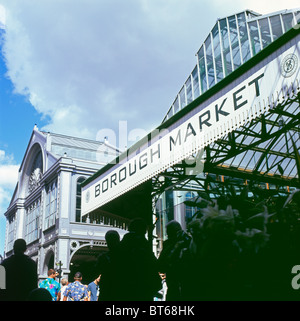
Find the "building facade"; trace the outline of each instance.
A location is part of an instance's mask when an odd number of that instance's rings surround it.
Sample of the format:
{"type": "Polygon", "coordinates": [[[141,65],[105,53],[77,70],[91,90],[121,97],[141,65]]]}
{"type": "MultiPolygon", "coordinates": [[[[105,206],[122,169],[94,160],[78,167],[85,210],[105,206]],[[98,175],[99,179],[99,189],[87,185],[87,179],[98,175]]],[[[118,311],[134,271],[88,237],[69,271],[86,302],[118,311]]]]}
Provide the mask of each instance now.
{"type": "Polygon", "coordinates": [[[89,278],[89,269],[99,253],[106,250],[105,234],[108,229],[116,229],[122,236],[126,230],[126,223],[115,216],[105,213],[100,217],[98,221],[92,222],[88,218],[83,222],[80,215],[81,207],[81,189],[80,184],[117,155],[120,152],[105,140],[101,142],[42,132],[35,125],[19,171],[19,178],[10,204],[5,214],[7,222],[6,227],[5,258],[13,253],[13,242],[19,238],[25,238],[27,245],[27,254],[38,263],[39,280],[46,278],[48,269],[58,267],[61,262],[63,275],[67,276],[73,273],[80,267],[84,275],[89,278]]]}

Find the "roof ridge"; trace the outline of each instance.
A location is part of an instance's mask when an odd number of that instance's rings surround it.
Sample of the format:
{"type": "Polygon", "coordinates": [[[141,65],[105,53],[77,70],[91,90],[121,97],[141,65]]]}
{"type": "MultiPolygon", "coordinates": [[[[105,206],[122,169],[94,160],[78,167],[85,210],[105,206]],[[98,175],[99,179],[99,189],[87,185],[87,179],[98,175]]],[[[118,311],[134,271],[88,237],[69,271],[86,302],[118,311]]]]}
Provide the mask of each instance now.
{"type": "Polygon", "coordinates": [[[52,136],[60,137],[62,138],[66,138],[82,141],[92,142],[95,143],[99,143],[103,144],[104,143],[104,139],[103,141],[90,139],[86,138],[82,138],[80,137],[74,136],[63,134],[55,133],[51,132],[39,131],[42,133],[47,135],[48,134],[52,136]]]}

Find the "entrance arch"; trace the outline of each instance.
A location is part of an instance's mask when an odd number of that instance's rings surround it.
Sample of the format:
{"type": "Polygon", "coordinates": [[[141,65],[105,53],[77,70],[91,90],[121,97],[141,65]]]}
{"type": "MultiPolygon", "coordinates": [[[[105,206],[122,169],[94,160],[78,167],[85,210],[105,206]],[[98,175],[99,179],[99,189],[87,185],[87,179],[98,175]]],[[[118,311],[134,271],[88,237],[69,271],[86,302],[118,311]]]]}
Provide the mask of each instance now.
{"type": "Polygon", "coordinates": [[[47,274],[49,269],[54,269],[54,254],[53,250],[49,250],[46,254],[45,257],[43,269],[42,274],[43,272],[43,276],[47,276],[49,274],[47,274]]]}
{"type": "Polygon", "coordinates": [[[86,285],[95,280],[95,278],[99,275],[95,269],[95,265],[97,261],[98,256],[102,253],[109,251],[107,247],[103,245],[96,245],[86,244],[81,246],[75,251],[73,253],[70,260],[70,267],[69,282],[72,282],[76,272],[81,272],[83,277],[82,283],[86,285]]]}

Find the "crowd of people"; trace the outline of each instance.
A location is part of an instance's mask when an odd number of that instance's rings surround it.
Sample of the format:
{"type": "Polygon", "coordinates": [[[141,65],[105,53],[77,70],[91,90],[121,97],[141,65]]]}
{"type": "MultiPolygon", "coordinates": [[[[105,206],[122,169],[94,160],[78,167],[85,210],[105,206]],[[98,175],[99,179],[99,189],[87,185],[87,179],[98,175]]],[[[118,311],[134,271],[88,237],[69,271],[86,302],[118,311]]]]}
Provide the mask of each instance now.
{"type": "Polygon", "coordinates": [[[197,238],[187,234],[177,221],[172,221],[167,224],[167,231],[168,239],[164,242],[163,249],[158,258],[154,255],[150,242],[146,239],[147,225],[143,219],[138,218],[131,221],[128,231],[121,240],[118,231],[110,230],[105,234],[108,250],[100,255],[92,272],[95,276],[94,281],[86,285],[82,284],[82,276],[80,272],[75,273],[73,283],[63,278],[60,283],[56,281],[57,273],[53,268],[48,271],[48,278],[38,284],[36,263],[25,254],[26,244],[23,239],[16,240],[14,246],[14,255],[1,262],[6,271],[6,300],[25,300],[34,301],[38,300],[61,301],[142,301],[165,300],[171,301],[186,300],[197,300],[203,298],[198,295],[200,282],[197,283],[197,261],[193,256],[191,249],[197,243],[197,238]]]}

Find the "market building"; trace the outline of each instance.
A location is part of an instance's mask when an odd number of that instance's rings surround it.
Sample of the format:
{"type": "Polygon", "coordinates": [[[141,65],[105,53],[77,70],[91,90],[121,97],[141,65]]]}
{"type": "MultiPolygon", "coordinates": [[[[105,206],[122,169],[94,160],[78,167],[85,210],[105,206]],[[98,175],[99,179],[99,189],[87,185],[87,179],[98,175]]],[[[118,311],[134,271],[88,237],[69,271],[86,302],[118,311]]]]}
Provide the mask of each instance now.
{"type": "Polygon", "coordinates": [[[104,211],[97,221],[90,222],[81,220],[81,190],[80,185],[83,181],[96,172],[119,153],[118,149],[110,145],[107,140],[95,141],[72,137],[41,131],[35,126],[19,170],[19,179],[9,206],[5,214],[7,221],[6,232],[5,257],[10,256],[13,252],[14,241],[19,238],[25,238],[27,245],[27,254],[38,263],[38,274],[40,280],[46,278],[48,269],[53,268],[58,269],[60,261],[62,265],[63,276],[67,277],[80,267],[84,274],[85,267],[93,263],[100,252],[106,250],[105,233],[110,228],[118,230],[122,236],[126,230],[127,221],[104,211]]]}
{"type": "Polygon", "coordinates": [[[47,270],[61,261],[64,275],[71,275],[79,265],[83,275],[100,252],[106,250],[104,235],[108,229],[115,228],[122,236],[126,231],[128,222],[138,215],[147,221],[149,228],[148,238],[156,254],[161,250],[167,222],[175,218],[185,229],[198,210],[190,204],[204,192],[216,200],[233,191],[239,195],[245,186],[257,186],[265,190],[275,190],[286,195],[299,187],[300,157],[298,153],[300,147],[299,86],[300,47],[299,34],[300,8],[263,15],[247,10],[218,20],[196,54],[197,59],[195,67],[176,96],[161,124],[145,137],[122,153],[106,142],[92,141],[45,132],[34,129],[20,169],[19,180],[11,202],[5,215],[7,220],[5,256],[11,255],[14,240],[20,237],[25,238],[28,244],[28,255],[38,262],[40,279],[45,278],[47,270]]]}
{"type": "MultiPolygon", "coordinates": [[[[185,228],[197,211],[197,206],[190,206],[192,200],[199,199],[203,191],[211,200],[226,196],[234,190],[239,194],[246,185],[268,190],[273,189],[287,195],[299,187],[299,171],[300,167],[298,153],[300,145],[299,134],[299,31],[300,9],[293,9],[263,15],[248,10],[217,20],[196,55],[197,59],[195,67],[176,96],[163,121],[157,128],[121,155],[112,163],[101,169],[82,184],[82,215],[97,217],[98,211],[106,210],[122,216],[122,204],[126,205],[128,199],[136,199],[135,208],[140,208],[149,225],[154,227],[153,232],[148,236],[158,254],[166,237],[165,224],[175,218],[185,228]]],[[[125,213],[129,219],[133,214],[125,213]]]]}

